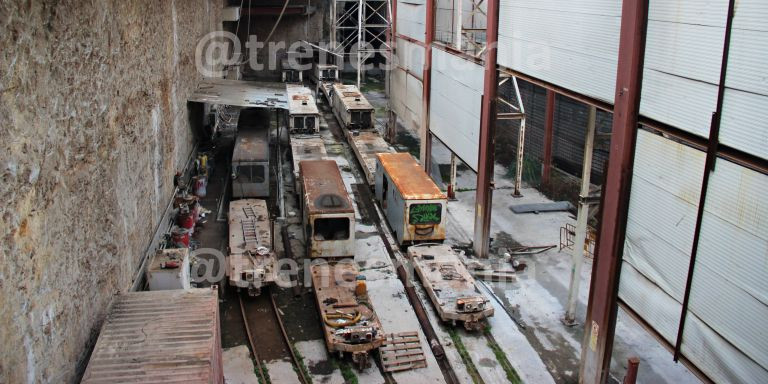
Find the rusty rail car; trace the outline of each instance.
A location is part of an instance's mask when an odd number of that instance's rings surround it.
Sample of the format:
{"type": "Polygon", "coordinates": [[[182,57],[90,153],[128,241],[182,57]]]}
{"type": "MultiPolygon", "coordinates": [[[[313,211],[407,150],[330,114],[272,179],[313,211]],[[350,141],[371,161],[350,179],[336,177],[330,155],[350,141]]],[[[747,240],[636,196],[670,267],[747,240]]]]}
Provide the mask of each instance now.
{"type": "Polygon", "coordinates": [[[315,99],[310,89],[301,85],[295,84],[286,84],[286,88],[288,96],[289,109],[288,110],[288,127],[291,134],[299,133],[302,134],[318,134],[320,130],[320,114],[316,104],[315,99]]]}
{"type": "Polygon", "coordinates": [[[344,129],[351,130],[363,130],[374,129],[374,120],[375,110],[355,85],[345,85],[341,83],[334,83],[330,95],[330,102],[333,112],[337,119],[344,129]]]}
{"type": "Polygon", "coordinates": [[[267,205],[265,200],[255,199],[244,199],[229,202],[229,250],[227,270],[227,274],[229,285],[238,289],[246,289],[251,297],[261,294],[261,288],[274,283],[277,277],[277,256],[273,249],[271,228],[267,205]]]}
{"type": "Polygon", "coordinates": [[[398,243],[402,246],[420,243],[444,242],[446,236],[445,217],[447,205],[447,198],[409,153],[381,153],[376,155],[376,165],[374,194],[398,243]]]}
{"type": "Polygon", "coordinates": [[[311,76],[316,85],[316,92],[318,95],[322,94],[330,104],[331,96],[330,98],[330,93],[333,87],[333,84],[339,81],[339,73],[338,66],[333,64],[324,64],[314,63],[311,76]]]}
{"type": "Polygon", "coordinates": [[[381,324],[369,299],[364,278],[353,261],[346,262],[342,261],[330,264],[318,259],[310,266],[312,281],[315,292],[316,302],[321,316],[325,340],[328,351],[332,353],[338,353],[342,358],[345,353],[351,354],[353,361],[360,370],[369,367],[369,352],[382,346],[386,341],[386,336],[382,330],[381,324]]]}
{"type": "Polygon", "coordinates": [[[301,180],[299,174],[299,162],[306,160],[322,160],[326,159],[327,153],[323,139],[317,135],[291,135],[290,139],[293,168],[295,192],[301,197],[301,180]]]}
{"type": "Polygon", "coordinates": [[[394,153],[396,152],[381,136],[376,129],[364,131],[356,131],[344,130],[346,137],[352,149],[355,156],[362,167],[366,181],[371,188],[375,185],[376,162],[377,162],[376,155],[380,153],[394,153]]]}
{"type": "Polygon", "coordinates": [[[238,131],[231,161],[232,193],[233,198],[268,197],[270,192],[269,185],[270,166],[269,161],[269,136],[270,118],[268,110],[259,108],[246,108],[241,111],[238,120],[238,131]]]}
{"type": "Polygon", "coordinates": [[[310,160],[299,162],[299,176],[301,180],[302,214],[305,230],[307,249],[307,257],[314,258],[354,257],[355,251],[355,211],[346,189],[336,162],[332,160],[310,160]]]}
{"type": "Polygon", "coordinates": [[[451,323],[455,326],[460,321],[468,331],[481,330],[484,325],[484,320],[494,314],[494,309],[487,297],[477,289],[474,279],[459,258],[455,251],[448,245],[436,244],[423,244],[409,247],[407,255],[412,262],[416,273],[434,306],[438,315],[442,321],[451,323]]]}

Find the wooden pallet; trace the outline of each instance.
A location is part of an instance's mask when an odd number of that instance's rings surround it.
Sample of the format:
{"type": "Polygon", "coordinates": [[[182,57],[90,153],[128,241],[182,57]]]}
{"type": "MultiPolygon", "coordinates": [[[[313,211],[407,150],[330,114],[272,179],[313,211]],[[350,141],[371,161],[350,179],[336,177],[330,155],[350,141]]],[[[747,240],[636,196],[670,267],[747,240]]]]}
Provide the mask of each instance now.
{"type": "Polygon", "coordinates": [[[427,367],[426,358],[423,351],[419,337],[417,332],[402,332],[398,333],[387,334],[386,341],[384,345],[379,349],[379,354],[384,372],[394,372],[427,367]]]}

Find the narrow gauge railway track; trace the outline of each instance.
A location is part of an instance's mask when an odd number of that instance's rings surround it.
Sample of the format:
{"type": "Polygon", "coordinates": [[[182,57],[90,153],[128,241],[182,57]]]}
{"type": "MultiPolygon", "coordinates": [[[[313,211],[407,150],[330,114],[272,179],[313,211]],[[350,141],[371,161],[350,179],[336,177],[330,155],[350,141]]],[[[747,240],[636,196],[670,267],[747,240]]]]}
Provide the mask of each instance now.
{"type": "MultiPolygon", "coordinates": [[[[358,204],[361,211],[365,211],[370,220],[374,223],[378,233],[382,240],[389,256],[397,269],[397,258],[389,240],[384,231],[384,221],[377,211],[375,204],[364,170],[365,164],[361,164],[357,156],[352,153],[352,148],[345,148],[352,165],[356,164],[357,171],[354,176],[359,179],[352,192],[359,199],[358,204]]],[[[431,348],[447,384],[456,384],[460,382],[454,370],[444,352],[430,323],[425,327],[422,323],[422,329],[430,343],[436,343],[437,350],[431,345],[426,347],[431,348]]],[[[346,140],[347,136],[330,105],[324,104],[321,108],[321,114],[326,121],[333,119],[337,124],[328,124],[328,128],[338,144],[354,145],[346,140]]],[[[423,304],[418,297],[414,300],[408,299],[415,311],[424,312],[423,304]]],[[[379,368],[388,384],[396,382],[393,375],[379,368]]],[[[399,268],[398,274],[405,272],[404,268],[399,268]]]]}
{"type": "Polygon", "coordinates": [[[286,332],[284,324],[273,295],[269,288],[265,288],[258,297],[244,297],[245,292],[238,295],[241,312],[248,340],[254,359],[261,383],[267,383],[264,366],[264,361],[273,360],[289,357],[295,369],[299,381],[303,384],[307,384],[311,382],[306,376],[303,368],[295,353],[291,342],[286,332]],[[259,343],[254,342],[258,339],[259,343]]]}

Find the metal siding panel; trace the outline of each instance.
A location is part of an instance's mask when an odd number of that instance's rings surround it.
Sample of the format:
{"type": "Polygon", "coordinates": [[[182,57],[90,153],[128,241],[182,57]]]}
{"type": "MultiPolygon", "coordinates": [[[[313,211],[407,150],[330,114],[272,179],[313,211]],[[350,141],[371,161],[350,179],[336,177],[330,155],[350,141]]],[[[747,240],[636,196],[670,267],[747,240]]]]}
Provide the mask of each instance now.
{"type": "Polygon", "coordinates": [[[641,129],[638,133],[625,245],[619,295],[624,302],[650,324],[669,342],[673,343],[676,337],[681,305],[689,263],[705,159],[705,153],[641,129]]]}
{"type": "Polygon", "coordinates": [[[424,48],[418,45],[401,38],[397,39],[397,48],[396,52],[397,62],[401,67],[405,68],[420,79],[421,79],[423,71],[425,50],[424,48]]]}
{"type": "Polygon", "coordinates": [[[500,8],[498,62],[501,65],[588,96],[612,103],[614,94],[620,20],[620,2],[612,0],[595,0],[572,2],[553,0],[532,1],[528,0],[501,0],[500,8]]]}
{"type": "Polygon", "coordinates": [[[711,114],[716,109],[717,93],[717,86],[710,84],[664,73],[659,71],[647,69],[644,72],[644,80],[641,103],[641,114],[703,137],[708,137],[711,123],[711,114]]]}
{"type": "Polygon", "coordinates": [[[401,34],[417,40],[423,42],[425,41],[426,25],[425,27],[426,15],[426,8],[422,0],[415,1],[413,0],[404,1],[400,0],[397,4],[396,24],[397,32],[401,34]]]}
{"type": "MultiPolygon", "coordinates": [[[[734,376],[728,377],[728,381],[748,381],[751,361],[763,367],[762,382],[768,380],[768,324],[768,281],[765,277],[768,267],[768,208],[764,195],[768,187],[768,175],[758,173],[722,159],[718,159],[711,180],[701,228],[701,236],[692,285],[689,311],[702,321],[702,325],[712,329],[710,337],[721,337],[734,346],[736,351],[701,349],[702,346],[685,342],[683,351],[693,358],[699,360],[699,366],[706,366],[717,360],[731,359],[735,365],[730,370],[734,376]]],[[[690,332],[702,332],[697,327],[690,330],[686,327],[686,336],[690,332]]]]}
{"type": "Polygon", "coordinates": [[[402,116],[406,114],[405,102],[406,98],[406,92],[405,79],[407,75],[405,71],[398,68],[392,70],[391,84],[389,89],[391,89],[390,102],[391,107],[397,115],[402,116]]]}
{"type": "Polygon", "coordinates": [[[649,20],[710,26],[725,27],[728,4],[728,0],[651,0],[649,6],[649,20]]]}
{"type": "Polygon", "coordinates": [[[689,1],[675,1],[671,2],[651,1],[645,56],[643,87],[640,114],[704,137],[708,136],[712,113],[716,110],[717,92],[725,31],[724,24],[727,13],[727,1],[707,2],[697,12],[691,8],[697,8],[689,1]],[[697,15],[701,16],[701,20],[693,19],[697,15]]]}
{"type": "Polygon", "coordinates": [[[768,28],[765,21],[768,17],[768,5],[760,5],[755,1],[740,1],[735,11],[729,58],[728,76],[726,80],[727,88],[725,92],[720,139],[721,143],[768,160],[768,127],[765,123],[768,119],[768,63],[765,56],[768,51],[768,28]]]}
{"type": "Polygon", "coordinates": [[[768,32],[768,23],[765,22],[768,20],[768,3],[763,0],[738,0],[734,15],[734,28],[738,28],[742,29],[768,32]]]}
{"type": "Polygon", "coordinates": [[[477,64],[438,49],[433,49],[433,60],[430,107],[430,131],[434,134],[452,151],[473,169],[477,169],[479,141],[480,114],[483,83],[483,67],[477,64]]]}
{"type": "Polygon", "coordinates": [[[768,375],[765,369],[753,361],[745,358],[733,345],[716,333],[693,314],[689,312],[686,323],[682,349],[683,355],[693,363],[715,383],[749,383],[760,384],[768,382],[768,375]]]}
{"type": "Polygon", "coordinates": [[[731,89],[726,89],[723,108],[723,119],[720,134],[720,142],[764,159],[768,159],[768,121],[768,97],[752,94],[731,89]]]}

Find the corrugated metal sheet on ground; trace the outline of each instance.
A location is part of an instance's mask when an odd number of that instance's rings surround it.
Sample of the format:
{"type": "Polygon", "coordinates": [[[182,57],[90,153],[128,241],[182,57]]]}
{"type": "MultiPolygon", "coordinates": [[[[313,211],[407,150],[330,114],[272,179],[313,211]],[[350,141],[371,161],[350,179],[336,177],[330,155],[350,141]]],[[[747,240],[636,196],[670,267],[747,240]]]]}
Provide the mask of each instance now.
{"type": "Polygon", "coordinates": [[[114,305],[103,326],[82,381],[86,383],[223,383],[218,308],[218,295],[216,290],[208,289],[180,290],[125,293],[117,297],[114,305]]]}
{"type": "Polygon", "coordinates": [[[701,230],[701,236],[692,285],[689,311],[701,322],[696,326],[686,325],[683,347],[683,353],[716,381],[725,382],[768,382],[768,284],[768,204],[764,195],[768,188],[768,175],[761,174],[722,159],[718,159],[711,177],[701,230]],[[729,366],[722,370],[717,367],[725,360],[729,366]],[[730,348],[712,348],[723,344],[731,344],[730,348]]]}
{"type": "Polygon", "coordinates": [[[612,103],[614,94],[620,20],[620,2],[611,0],[560,1],[556,0],[501,0],[500,8],[498,62],[501,65],[588,96],[612,103]]]}
{"type": "Polygon", "coordinates": [[[438,49],[432,49],[433,61],[430,106],[430,131],[436,136],[453,152],[473,170],[477,170],[481,103],[483,84],[483,66],[438,49]]]}
{"type": "Polygon", "coordinates": [[[729,56],[728,72],[726,80],[727,87],[724,100],[722,125],[720,132],[720,141],[724,144],[768,160],[768,86],[768,60],[766,54],[768,47],[768,3],[758,0],[743,0],[738,3],[735,11],[729,56]]]}
{"type": "Polygon", "coordinates": [[[650,324],[669,342],[673,343],[676,336],[690,257],[705,159],[705,153],[644,130],[638,132],[627,228],[619,295],[624,302],[650,324]]]}
{"type": "Polygon", "coordinates": [[[423,0],[397,0],[396,24],[397,32],[401,34],[422,42],[425,40],[425,34],[426,28],[425,24],[426,18],[426,8],[423,0]]]}

